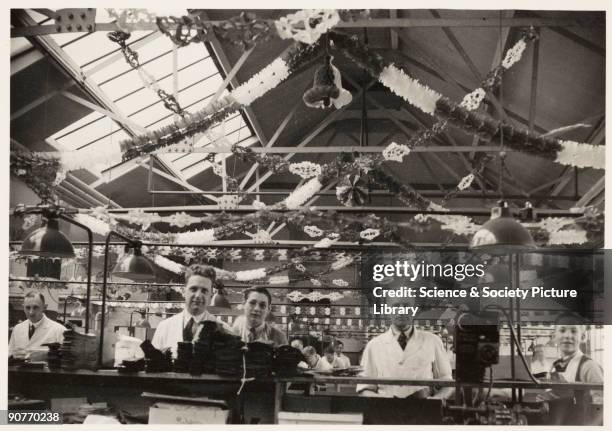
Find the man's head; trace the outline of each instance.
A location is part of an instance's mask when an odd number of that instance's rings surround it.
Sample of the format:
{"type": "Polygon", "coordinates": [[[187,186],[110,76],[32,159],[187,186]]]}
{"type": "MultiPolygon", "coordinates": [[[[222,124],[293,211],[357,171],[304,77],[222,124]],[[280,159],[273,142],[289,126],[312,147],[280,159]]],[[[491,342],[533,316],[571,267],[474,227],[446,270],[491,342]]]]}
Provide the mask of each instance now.
{"type": "MultiPolygon", "coordinates": [[[[414,318],[411,314],[404,314],[396,313],[390,315],[391,322],[395,327],[402,331],[406,331],[412,326],[414,318]]],[[[394,307],[411,307],[415,305],[416,299],[414,298],[390,297],[386,297],[386,302],[389,306],[394,307]]]]}
{"type": "Polygon", "coordinates": [[[328,345],[324,350],[324,355],[327,360],[330,364],[333,362],[334,358],[334,348],[332,345],[328,345]]]}
{"type": "Polygon", "coordinates": [[[244,312],[247,324],[250,327],[257,327],[264,323],[271,309],[271,295],[265,287],[259,286],[257,287],[252,287],[244,291],[244,312]]]}
{"type": "Polygon", "coordinates": [[[42,318],[47,307],[44,297],[41,293],[32,291],[31,291],[24,295],[24,311],[28,319],[33,323],[37,323],[42,318]]]}
{"type": "Polygon", "coordinates": [[[586,332],[586,327],[579,316],[572,314],[568,314],[566,315],[561,315],[555,322],[555,331],[554,336],[560,352],[563,356],[568,356],[578,352],[580,343],[585,340],[586,332]]]}
{"type": "Polygon", "coordinates": [[[302,340],[298,338],[291,340],[290,346],[300,350],[301,352],[304,348],[304,345],[302,340]]]}
{"type": "Polygon", "coordinates": [[[315,349],[311,346],[308,346],[303,349],[303,354],[306,360],[306,361],[311,368],[315,366],[318,360],[318,356],[315,349]]]}
{"type": "Polygon", "coordinates": [[[213,267],[204,265],[196,264],[191,266],[186,270],[185,277],[186,284],[184,289],[185,305],[185,310],[193,315],[199,315],[206,311],[207,306],[210,304],[212,295],[213,286],[216,279],[216,273],[213,267]]]}
{"type": "Polygon", "coordinates": [[[334,351],[335,353],[339,355],[342,354],[344,346],[342,341],[338,340],[336,340],[333,345],[334,351]]]}

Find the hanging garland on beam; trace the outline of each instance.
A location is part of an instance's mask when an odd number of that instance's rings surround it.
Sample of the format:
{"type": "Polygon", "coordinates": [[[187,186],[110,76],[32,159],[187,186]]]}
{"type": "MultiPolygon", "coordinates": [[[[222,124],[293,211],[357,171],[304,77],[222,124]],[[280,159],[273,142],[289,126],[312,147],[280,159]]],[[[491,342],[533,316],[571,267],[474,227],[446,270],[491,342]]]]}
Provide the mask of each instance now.
{"type": "Polygon", "coordinates": [[[119,145],[123,154],[123,161],[127,161],[136,157],[142,156],[180,142],[187,138],[206,131],[240,109],[247,107],[258,98],[277,86],[298,69],[306,66],[316,60],[322,50],[321,44],[317,43],[312,45],[294,44],[287,53],[274,61],[229,94],[210,105],[169,125],[135,137],[121,141],[119,145]]]}
{"type": "MultiPolygon", "coordinates": [[[[425,113],[456,126],[467,133],[480,136],[484,141],[499,141],[503,133],[503,143],[512,149],[545,158],[564,165],[605,169],[605,147],[570,141],[565,141],[539,135],[523,129],[519,129],[485,115],[476,113],[452,101],[411,77],[392,63],[387,65],[383,58],[353,37],[331,33],[330,37],[348,58],[364,69],[399,96],[425,113]]],[[[508,55],[513,59],[504,63],[510,67],[522,51],[518,50],[508,55]]]]}

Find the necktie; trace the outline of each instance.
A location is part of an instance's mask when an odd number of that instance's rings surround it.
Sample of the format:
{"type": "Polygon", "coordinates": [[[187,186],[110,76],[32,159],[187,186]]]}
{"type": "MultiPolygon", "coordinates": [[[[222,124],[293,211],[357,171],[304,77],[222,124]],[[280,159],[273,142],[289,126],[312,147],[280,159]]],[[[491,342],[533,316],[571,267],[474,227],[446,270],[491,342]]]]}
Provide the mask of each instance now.
{"type": "Polygon", "coordinates": [[[397,340],[402,350],[404,350],[407,344],[408,339],[405,333],[405,332],[402,331],[397,340]]]}
{"type": "Polygon", "coordinates": [[[30,340],[31,338],[35,332],[36,328],[33,324],[30,324],[29,326],[29,330],[28,335],[30,340]]]}
{"type": "Polygon", "coordinates": [[[250,328],[248,338],[248,342],[253,342],[257,340],[257,336],[255,328],[250,328]]]}
{"type": "Polygon", "coordinates": [[[553,366],[556,372],[561,372],[559,373],[565,372],[569,363],[571,359],[572,358],[568,358],[564,359],[560,359],[556,360],[553,364],[553,366]]]}
{"type": "Polygon", "coordinates": [[[183,341],[190,342],[193,340],[193,327],[195,323],[195,321],[192,316],[184,328],[183,333],[183,341]]]}

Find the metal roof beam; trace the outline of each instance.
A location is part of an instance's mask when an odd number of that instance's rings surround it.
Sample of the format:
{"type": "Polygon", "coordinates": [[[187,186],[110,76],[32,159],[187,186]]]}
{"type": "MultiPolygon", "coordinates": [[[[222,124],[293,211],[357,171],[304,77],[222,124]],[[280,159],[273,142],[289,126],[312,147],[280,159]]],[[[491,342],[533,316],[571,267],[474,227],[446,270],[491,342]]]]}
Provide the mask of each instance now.
{"type": "MultiPolygon", "coordinates": [[[[335,28],[387,28],[391,27],[406,28],[429,28],[445,27],[498,28],[500,24],[504,27],[601,27],[605,26],[605,20],[595,17],[557,18],[546,18],[528,17],[500,19],[496,17],[485,16],[478,18],[450,18],[444,19],[414,18],[382,18],[348,21],[343,21],[337,24],[335,28]]],[[[11,28],[11,37],[50,35],[58,33],[55,25],[40,25],[36,24],[23,28],[11,28]]],[[[120,30],[115,23],[95,23],[96,31],[116,31],[120,30]]],[[[156,22],[140,23],[135,26],[135,30],[157,30],[156,22]]],[[[203,21],[213,25],[225,23],[227,21],[209,20],[203,21]]],[[[274,20],[265,20],[272,23],[274,20]]]]}

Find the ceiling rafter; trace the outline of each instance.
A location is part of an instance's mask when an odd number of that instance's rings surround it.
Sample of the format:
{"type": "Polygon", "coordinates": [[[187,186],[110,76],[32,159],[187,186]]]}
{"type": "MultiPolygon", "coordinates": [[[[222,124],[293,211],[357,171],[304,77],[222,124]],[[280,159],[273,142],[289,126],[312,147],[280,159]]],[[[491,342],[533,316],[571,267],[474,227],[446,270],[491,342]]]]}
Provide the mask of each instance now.
{"type": "MultiPolygon", "coordinates": [[[[363,19],[348,21],[342,21],[335,26],[338,28],[377,28],[400,27],[404,28],[417,27],[470,27],[483,28],[500,26],[500,19],[493,17],[483,16],[478,18],[454,18],[444,19],[414,18],[385,18],[363,19]]],[[[560,18],[517,17],[501,20],[501,25],[508,27],[576,27],[605,26],[605,20],[591,17],[560,18]]],[[[49,25],[40,25],[36,23],[26,28],[11,28],[11,37],[48,35],[57,33],[55,24],[49,25]]],[[[96,31],[116,31],[120,30],[115,23],[96,23],[96,31]]],[[[158,30],[155,22],[149,23],[140,23],[134,28],[138,30],[158,30]]],[[[209,20],[204,16],[204,21],[212,25],[224,23],[223,21],[209,20]]],[[[265,20],[271,23],[274,20],[265,20]]],[[[177,27],[171,27],[172,31],[177,27]]]]}

